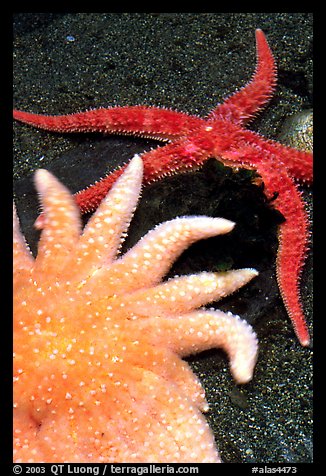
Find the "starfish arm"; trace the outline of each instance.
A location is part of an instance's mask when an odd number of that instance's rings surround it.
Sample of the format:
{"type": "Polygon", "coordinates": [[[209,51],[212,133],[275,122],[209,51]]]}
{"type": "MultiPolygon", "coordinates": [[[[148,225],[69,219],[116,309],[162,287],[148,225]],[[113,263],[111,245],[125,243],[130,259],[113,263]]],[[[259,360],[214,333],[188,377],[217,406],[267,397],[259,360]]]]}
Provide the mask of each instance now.
{"type": "Polygon", "coordinates": [[[279,226],[279,248],[277,258],[277,279],[284,304],[292,321],[296,335],[303,346],[309,345],[309,336],[299,295],[299,287],[300,277],[307,250],[307,245],[309,234],[307,216],[300,193],[284,165],[271,160],[266,160],[266,151],[262,151],[249,145],[238,150],[225,152],[226,161],[229,165],[238,166],[247,166],[255,169],[261,176],[264,183],[264,191],[268,198],[273,200],[274,207],[283,214],[286,221],[279,226]]]}
{"type": "Polygon", "coordinates": [[[198,126],[202,120],[195,116],[191,116],[187,114],[164,108],[141,106],[133,106],[131,107],[121,107],[103,108],[65,115],[44,115],[15,110],[13,112],[14,119],[32,126],[47,130],[59,132],[95,132],[129,134],[161,140],[168,140],[179,137],[186,134],[192,129],[198,126]]]}
{"type": "MultiPolygon", "coordinates": [[[[91,185],[86,188],[81,190],[74,194],[74,198],[77,205],[81,213],[83,214],[91,212],[97,209],[100,204],[114,184],[123,173],[128,165],[127,163],[120,168],[110,173],[100,180],[91,185]]],[[[44,227],[45,219],[44,213],[41,213],[38,217],[34,224],[35,228],[40,230],[44,227]]]]}
{"type": "Polygon", "coordinates": [[[107,295],[114,293],[115,297],[127,292],[131,292],[156,285],[160,282],[178,256],[195,241],[226,233],[232,230],[234,226],[233,222],[220,218],[201,217],[189,217],[177,218],[163,223],[147,233],[136,245],[110,266],[103,268],[97,272],[95,280],[90,279],[87,285],[87,291],[92,293],[93,298],[97,297],[103,297],[103,289],[107,295]]]}
{"type": "Polygon", "coordinates": [[[284,164],[290,175],[295,179],[301,182],[305,182],[308,184],[312,183],[313,177],[313,154],[309,152],[297,150],[293,148],[269,139],[263,138],[257,133],[247,130],[242,130],[241,135],[245,141],[260,150],[261,154],[269,154],[272,159],[273,155],[277,160],[284,164]]]}
{"type": "MultiPolygon", "coordinates": [[[[141,154],[144,166],[143,180],[146,185],[154,181],[174,173],[182,172],[199,167],[207,158],[212,156],[215,146],[215,137],[208,132],[204,128],[201,133],[197,130],[184,139],[177,140],[173,142],[141,154]]],[[[80,207],[87,202],[89,204],[89,212],[98,206],[98,199],[97,197],[107,193],[116,179],[124,171],[124,166],[122,168],[111,173],[100,181],[84,190],[76,193],[76,199],[80,207]]],[[[205,125],[205,121],[201,121],[201,125],[205,125]]]]}
{"type": "Polygon", "coordinates": [[[251,380],[257,357],[258,348],[258,344],[256,335],[249,324],[237,316],[217,310],[200,310],[191,313],[164,319],[153,317],[136,322],[145,332],[149,332],[149,330],[154,328],[158,330],[153,337],[153,341],[159,345],[164,345],[166,346],[181,356],[188,356],[206,350],[214,348],[221,348],[226,351],[230,359],[230,368],[233,376],[237,383],[246,383],[251,380]],[[160,319],[160,325],[155,325],[154,321],[160,319]]]}
{"type": "MultiPolygon", "coordinates": [[[[310,342],[309,333],[302,305],[300,301],[300,291],[299,286],[300,282],[300,278],[307,249],[306,237],[308,236],[308,227],[305,213],[298,199],[297,204],[297,214],[292,220],[288,219],[288,223],[284,223],[280,227],[279,239],[280,245],[277,258],[277,280],[284,304],[291,319],[296,334],[302,346],[309,346],[310,342]]],[[[294,199],[291,199],[292,204],[294,199]]]]}
{"type": "MultiPolygon", "coordinates": [[[[143,161],[144,169],[143,178],[145,185],[171,174],[186,171],[200,166],[207,158],[211,156],[214,149],[214,141],[210,140],[208,134],[203,134],[203,138],[196,138],[196,135],[186,140],[177,140],[172,143],[152,150],[141,155],[143,161]]],[[[108,174],[100,180],[84,189],[77,192],[74,196],[81,213],[87,213],[95,210],[107,194],[115,182],[121,175],[124,171],[127,165],[127,163],[120,168],[108,174]]],[[[35,223],[35,228],[42,229],[44,225],[44,217],[42,213],[37,219],[35,223]]]]}
{"type": "Polygon", "coordinates": [[[113,262],[116,258],[136,208],[141,189],[143,170],[143,165],[140,156],[135,155],[126,168],[124,172],[115,183],[96,211],[88,222],[66,266],[69,279],[77,279],[81,282],[88,278],[105,264],[106,266],[113,262]]]}
{"type": "Polygon", "coordinates": [[[308,247],[309,227],[308,221],[300,193],[294,184],[289,185],[284,192],[280,186],[278,198],[274,201],[278,209],[284,216],[287,221],[280,225],[279,241],[280,245],[277,257],[277,278],[282,297],[286,308],[294,327],[295,332],[300,342],[304,346],[308,346],[310,342],[309,334],[300,297],[300,292],[299,287],[301,274],[308,247]]]}
{"type": "Polygon", "coordinates": [[[25,282],[26,277],[29,276],[32,269],[34,265],[34,259],[27,244],[23,235],[20,230],[19,221],[17,214],[15,205],[13,203],[13,265],[14,287],[16,288],[20,282],[25,282]]]}
{"type": "Polygon", "coordinates": [[[293,181],[284,170],[274,168],[272,164],[262,163],[256,168],[263,179],[267,195],[277,197],[274,202],[275,207],[283,214],[286,221],[279,226],[279,247],[277,257],[277,279],[284,304],[291,319],[296,334],[300,342],[304,346],[308,346],[310,341],[309,335],[300,299],[299,286],[302,269],[308,246],[309,228],[309,224],[301,195],[293,181]]]}
{"type": "MultiPolygon", "coordinates": [[[[201,273],[173,278],[161,284],[149,289],[137,291],[129,295],[127,304],[124,303],[124,311],[128,316],[132,311],[138,316],[167,315],[171,316],[186,312],[189,312],[210,302],[216,301],[234,292],[247,283],[254,277],[258,275],[257,270],[246,268],[248,269],[232,270],[226,272],[212,273],[205,272],[201,273]]],[[[116,305],[118,309],[120,304],[118,298],[116,305]]]]}
{"type": "Polygon", "coordinates": [[[38,272],[49,279],[53,278],[51,272],[57,273],[59,268],[59,262],[62,267],[69,257],[75,246],[79,238],[81,231],[81,226],[80,213],[68,189],[61,184],[52,174],[45,170],[39,168],[35,175],[35,182],[37,190],[39,194],[44,212],[45,221],[38,248],[38,255],[35,261],[35,265],[34,272],[38,272]]]}
{"type": "Polygon", "coordinates": [[[257,64],[256,70],[250,82],[244,87],[229,97],[220,105],[210,113],[208,119],[222,119],[244,125],[257,114],[268,101],[272,94],[275,88],[277,75],[273,55],[268,44],[265,36],[261,29],[256,29],[256,36],[257,64]]]}

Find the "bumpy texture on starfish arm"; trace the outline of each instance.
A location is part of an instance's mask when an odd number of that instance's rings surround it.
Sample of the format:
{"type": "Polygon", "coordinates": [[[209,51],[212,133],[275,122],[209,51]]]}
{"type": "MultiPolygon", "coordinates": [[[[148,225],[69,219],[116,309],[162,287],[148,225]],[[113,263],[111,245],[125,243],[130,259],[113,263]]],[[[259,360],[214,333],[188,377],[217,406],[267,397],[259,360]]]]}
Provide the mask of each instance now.
{"type": "Polygon", "coordinates": [[[119,258],[118,253],[137,202],[142,180],[142,160],[136,155],[82,232],[78,208],[68,190],[47,171],[38,170],[35,181],[44,210],[44,224],[36,260],[30,253],[20,231],[17,215],[14,211],[14,460],[20,462],[221,462],[212,433],[201,412],[208,410],[204,391],[198,379],[181,357],[215,347],[222,347],[229,354],[231,371],[237,383],[245,383],[251,380],[257,356],[257,338],[250,325],[233,314],[197,308],[232,293],[258,274],[254,269],[233,270],[222,273],[204,273],[173,278],[163,283],[162,279],[174,260],[194,241],[231,231],[235,223],[221,218],[195,217],[178,218],[162,224],[149,232],[130,250],[119,258]]]}
{"type": "MultiPolygon", "coordinates": [[[[312,182],[312,154],[294,149],[264,138],[244,127],[268,101],[274,90],[276,83],[276,69],[273,56],[263,32],[256,29],[257,67],[251,81],[244,87],[230,96],[204,119],[170,110],[143,106],[120,107],[89,111],[67,115],[53,116],[40,115],[14,110],[14,118],[31,125],[60,132],[101,131],[107,133],[115,133],[139,135],[171,141],[166,145],[142,154],[144,165],[144,182],[149,183],[170,174],[185,171],[199,167],[208,158],[215,157],[227,166],[253,168],[261,175],[268,198],[278,198],[274,203],[283,214],[286,221],[280,225],[280,244],[277,260],[277,273],[279,288],[296,333],[301,344],[307,346],[310,340],[300,299],[299,288],[301,271],[306,254],[308,238],[308,223],[301,196],[292,179],[308,184],[312,182]]],[[[82,212],[92,211],[96,208],[118,177],[123,174],[124,166],[85,189],[75,194],[76,201],[82,212]]],[[[43,225],[43,217],[39,216],[36,224],[40,229],[43,225]]]]}

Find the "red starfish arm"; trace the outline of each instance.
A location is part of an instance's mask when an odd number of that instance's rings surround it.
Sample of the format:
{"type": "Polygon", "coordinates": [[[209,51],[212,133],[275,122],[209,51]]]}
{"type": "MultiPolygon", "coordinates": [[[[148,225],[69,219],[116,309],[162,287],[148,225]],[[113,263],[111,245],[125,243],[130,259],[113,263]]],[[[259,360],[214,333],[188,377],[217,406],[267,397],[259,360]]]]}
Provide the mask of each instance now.
{"type": "MultiPolygon", "coordinates": [[[[184,140],[177,141],[144,153],[142,157],[144,168],[143,180],[145,184],[152,182],[170,174],[196,168],[200,166],[209,155],[213,145],[208,138],[200,140],[197,136],[184,140]]],[[[75,198],[80,208],[83,213],[95,210],[114,183],[124,170],[125,166],[110,173],[101,180],[83,190],[76,193],[75,198]]]]}
{"type": "Polygon", "coordinates": [[[276,83],[277,76],[276,72],[276,68],[273,56],[265,36],[262,30],[256,29],[256,39],[257,63],[255,72],[250,82],[244,87],[232,95],[210,113],[209,119],[223,119],[240,124],[246,124],[267,102],[273,93],[276,83]]]}
{"type": "Polygon", "coordinates": [[[307,216],[301,196],[296,186],[285,170],[281,170],[275,167],[271,164],[262,163],[257,166],[257,170],[263,179],[267,196],[278,195],[274,202],[275,207],[282,213],[286,221],[279,226],[279,247],[277,257],[277,278],[280,290],[285,306],[293,324],[295,332],[300,342],[304,346],[308,346],[310,341],[309,335],[299,295],[299,289],[300,277],[304,261],[308,248],[307,243],[309,235],[309,226],[307,216]]]}
{"type": "Polygon", "coordinates": [[[284,165],[271,160],[266,153],[248,145],[240,148],[235,151],[224,151],[222,159],[226,164],[235,167],[247,166],[256,170],[261,176],[264,183],[266,196],[270,199],[274,199],[274,205],[284,216],[285,222],[280,225],[279,234],[279,247],[277,257],[277,280],[284,304],[292,321],[296,335],[303,346],[308,346],[310,341],[299,295],[299,282],[304,260],[306,255],[309,234],[308,227],[308,220],[300,193],[284,165]]]}
{"type": "Polygon", "coordinates": [[[201,124],[203,120],[195,116],[191,116],[187,114],[163,108],[140,106],[135,106],[131,107],[124,107],[102,108],[66,115],[43,115],[14,110],[13,115],[14,119],[33,126],[52,131],[61,132],[90,132],[95,131],[108,133],[132,134],[162,140],[169,140],[187,134],[188,132],[201,124]]]}
{"type": "Polygon", "coordinates": [[[312,183],[313,177],[313,157],[312,153],[304,151],[300,151],[290,147],[281,144],[275,141],[263,138],[257,133],[247,130],[242,130],[241,133],[242,137],[250,144],[258,148],[263,153],[271,154],[277,157],[288,171],[293,178],[301,182],[312,183]]]}
{"type": "MultiPolygon", "coordinates": [[[[210,156],[214,146],[214,141],[208,134],[198,137],[195,132],[194,135],[188,138],[171,143],[142,154],[144,169],[143,182],[147,184],[153,181],[174,173],[185,171],[198,167],[210,156]]],[[[96,209],[111,188],[113,184],[122,173],[126,165],[110,173],[100,180],[73,195],[82,213],[90,212],[96,209]]],[[[41,214],[35,222],[35,226],[40,229],[43,227],[43,214],[41,214]]]]}

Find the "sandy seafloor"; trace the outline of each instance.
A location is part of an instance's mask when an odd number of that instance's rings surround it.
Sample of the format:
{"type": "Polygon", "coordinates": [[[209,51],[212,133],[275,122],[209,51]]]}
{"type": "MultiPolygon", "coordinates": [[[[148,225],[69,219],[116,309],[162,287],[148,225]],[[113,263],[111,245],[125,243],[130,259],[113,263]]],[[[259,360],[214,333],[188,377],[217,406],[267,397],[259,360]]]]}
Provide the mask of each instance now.
{"type": "MultiPolygon", "coordinates": [[[[263,29],[275,55],[279,73],[278,89],[269,105],[248,127],[270,138],[277,138],[285,118],[294,113],[312,107],[312,14],[306,13],[36,13],[17,13],[14,17],[14,107],[27,111],[51,114],[63,114],[91,108],[141,104],[170,107],[203,117],[228,95],[247,82],[255,69],[254,28],[263,29]]],[[[160,221],[187,214],[215,215],[224,212],[224,217],[242,221],[243,231],[250,226],[251,231],[240,233],[235,244],[231,241],[225,245],[217,239],[203,246],[192,247],[177,263],[172,272],[182,274],[224,266],[256,266],[261,275],[238,293],[215,306],[241,315],[253,325],[259,337],[259,356],[253,380],[247,385],[237,386],[230,375],[226,355],[220,351],[213,351],[188,359],[205,387],[210,408],[207,416],[224,462],[309,463],[313,460],[312,419],[312,348],[302,348],[295,337],[277,288],[275,273],[277,215],[268,209],[260,189],[252,185],[246,174],[235,174],[211,161],[196,174],[170,178],[146,188],[130,231],[129,245],[160,221]],[[221,202],[224,197],[233,201],[229,211],[221,202]]],[[[44,132],[16,123],[14,127],[14,192],[23,229],[34,248],[37,235],[31,227],[37,213],[37,198],[33,187],[32,174],[37,167],[50,169],[74,192],[128,160],[133,154],[155,146],[156,142],[130,137],[126,138],[87,134],[65,135],[44,132]]],[[[312,261],[310,253],[305,266],[300,286],[306,314],[312,334],[312,261]]],[[[308,210],[312,205],[312,192],[302,187],[308,210]]]]}

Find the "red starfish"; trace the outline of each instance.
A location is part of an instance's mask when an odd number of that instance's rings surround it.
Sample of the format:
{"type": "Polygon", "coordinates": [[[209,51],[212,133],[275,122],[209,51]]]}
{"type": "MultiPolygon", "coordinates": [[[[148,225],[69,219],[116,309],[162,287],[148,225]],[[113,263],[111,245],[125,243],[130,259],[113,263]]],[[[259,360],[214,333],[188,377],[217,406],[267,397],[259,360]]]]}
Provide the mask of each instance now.
{"type": "MultiPolygon", "coordinates": [[[[52,131],[65,132],[98,131],[106,133],[115,133],[137,135],[168,141],[169,144],[144,153],[142,157],[144,164],[144,182],[148,183],[170,174],[198,167],[208,158],[215,157],[228,166],[253,168],[260,174],[264,182],[266,197],[274,199],[275,207],[285,216],[285,222],[279,226],[279,247],[277,259],[277,278],[283,301],[293,323],[294,329],[301,344],[305,346],[309,345],[309,335],[300,301],[298,285],[303,264],[307,249],[308,234],[308,222],[301,195],[293,180],[310,183],[312,179],[312,154],[284,146],[243,128],[256,113],[265,105],[272,94],[276,83],[276,69],[272,53],[263,32],[256,29],[257,67],[251,81],[243,88],[232,95],[214,109],[205,119],[172,110],[143,106],[104,108],[69,115],[51,116],[28,113],[14,110],[14,118],[28,124],[52,131]]],[[[119,175],[123,172],[125,165],[74,196],[82,212],[92,211],[97,207],[119,175]]],[[[38,218],[38,227],[43,224],[38,218]]]]}

